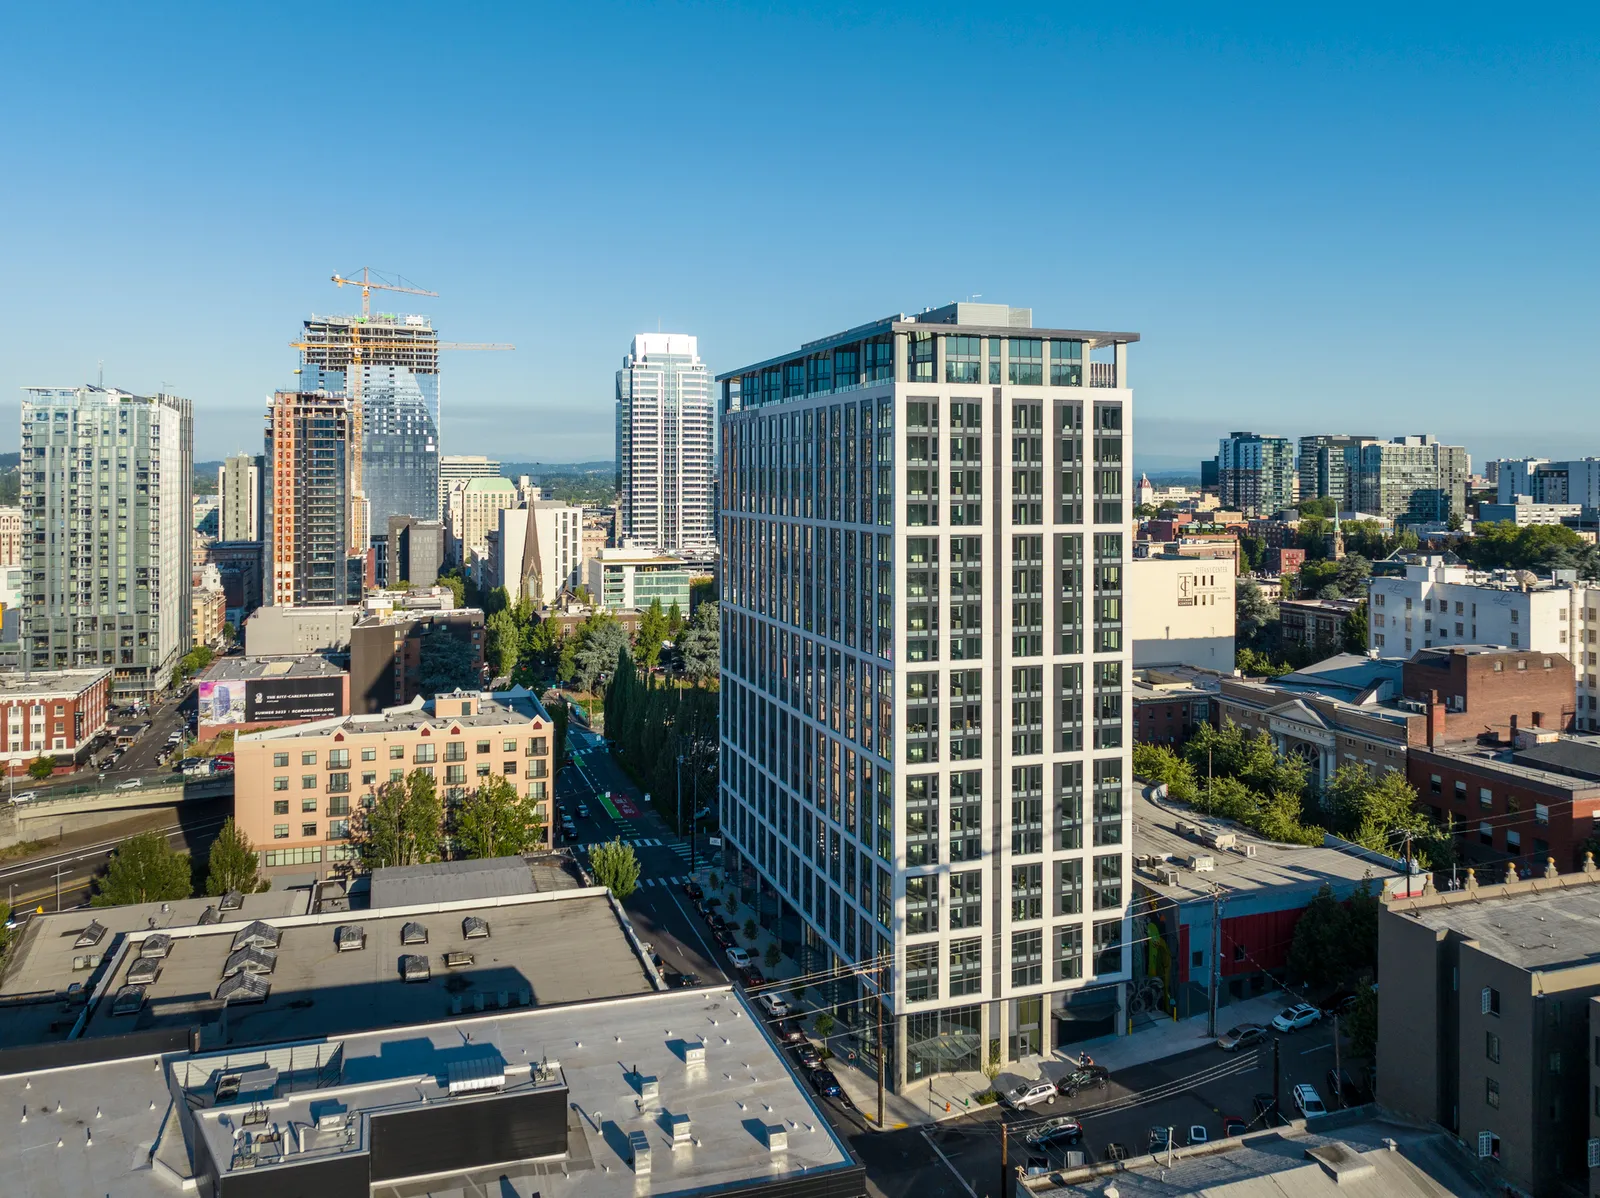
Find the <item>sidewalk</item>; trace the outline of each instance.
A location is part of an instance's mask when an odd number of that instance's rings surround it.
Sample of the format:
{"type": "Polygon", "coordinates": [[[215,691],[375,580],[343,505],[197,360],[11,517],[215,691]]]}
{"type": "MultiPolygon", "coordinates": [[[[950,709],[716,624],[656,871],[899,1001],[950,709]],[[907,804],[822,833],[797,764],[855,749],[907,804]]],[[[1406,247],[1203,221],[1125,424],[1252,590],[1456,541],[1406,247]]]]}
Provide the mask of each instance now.
{"type": "MultiPolygon", "coordinates": [[[[1180,1054],[1212,1042],[1215,1037],[1207,1036],[1207,1013],[1202,1013],[1180,1021],[1167,1020],[1143,1026],[1130,1035],[1103,1037],[1057,1049],[1054,1059],[1076,1061],[1082,1053],[1088,1052],[1096,1064],[1105,1066],[1113,1075],[1119,1070],[1180,1054]]],[[[1265,1024],[1285,1006],[1294,1001],[1281,991],[1273,992],[1220,1007],[1217,1012],[1217,1035],[1238,1024],[1251,1022],[1265,1024]]]]}

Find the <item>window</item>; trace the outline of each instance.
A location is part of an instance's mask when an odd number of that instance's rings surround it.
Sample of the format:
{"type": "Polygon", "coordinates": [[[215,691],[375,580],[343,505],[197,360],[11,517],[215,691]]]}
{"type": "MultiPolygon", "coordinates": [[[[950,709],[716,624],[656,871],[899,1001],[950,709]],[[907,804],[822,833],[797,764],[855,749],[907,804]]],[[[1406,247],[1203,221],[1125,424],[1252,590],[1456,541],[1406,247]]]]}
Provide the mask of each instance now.
{"type": "Polygon", "coordinates": [[[328,766],[332,769],[348,769],[350,760],[349,749],[344,749],[329,750],[328,759],[328,766]]]}
{"type": "Polygon", "coordinates": [[[314,751],[307,751],[301,753],[301,765],[315,765],[317,761],[317,753],[314,751]]]}
{"type": "Polygon", "coordinates": [[[1560,1074],[1561,1070],[1562,1056],[1560,1051],[1551,1051],[1548,1056],[1548,1064],[1549,1072],[1553,1074],[1560,1074]]]}
{"type": "Polygon", "coordinates": [[[1081,977],[1083,968],[1082,956],[1083,932],[1080,925],[1054,929],[1054,980],[1059,981],[1075,980],[1081,977]]]}
{"type": "Polygon", "coordinates": [[[1041,339],[1011,338],[1008,347],[1008,381],[1013,385],[1043,385],[1043,343],[1041,339]]]}
{"type": "Polygon", "coordinates": [[[317,789],[318,781],[316,775],[302,775],[301,780],[303,790],[313,790],[317,789]]]}
{"type": "Polygon", "coordinates": [[[273,805],[274,815],[287,815],[289,811],[289,804],[287,800],[276,800],[273,805]]]}
{"type": "Polygon", "coordinates": [[[285,752],[275,753],[273,757],[273,765],[277,768],[283,768],[289,766],[289,754],[285,752]]]}
{"type": "Polygon", "coordinates": [[[982,871],[968,871],[950,874],[949,925],[952,930],[978,928],[982,923],[982,871]]]}
{"type": "Polygon", "coordinates": [[[939,944],[929,944],[908,946],[906,952],[906,996],[908,1001],[926,1001],[938,998],[938,972],[939,944]]]}
{"type": "Polygon", "coordinates": [[[1484,987],[1481,992],[1481,1013],[1498,1017],[1500,1013],[1500,996],[1498,990],[1492,987],[1484,987]]]}
{"type": "Polygon", "coordinates": [[[513,739],[507,739],[503,741],[503,751],[509,753],[515,752],[517,742],[513,739]]]}
{"type": "MultiPolygon", "coordinates": [[[[1493,1063],[1501,1063],[1501,1042],[1498,1034],[1491,1032],[1486,1032],[1486,1058],[1493,1063]]],[[[1597,1041],[1597,1046],[1600,1046],[1600,1041],[1597,1041]]]]}
{"type": "Polygon", "coordinates": [[[389,757],[396,760],[403,759],[405,754],[404,745],[392,745],[389,749],[389,757]]]}
{"type": "Polygon", "coordinates": [[[479,754],[488,754],[491,750],[491,742],[486,740],[482,740],[475,743],[475,752],[479,754]]]}
{"type": "Polygon", "coordinates": [[[286,839],[289,835],[289,825],[285,824],[275,824],[273,830],[273,835],[275,839],[286,839]]]}
{"type": "Polygon", "coordinates": [[[1535,819],[1537,824],[1544,825],[1549,825],[1549,809],[1548,805],[1542,804],[1535,804],[1535,819]]]}
{"type": "Polygon", "coordinates": [[[1479,838],[1482,845],[1493,848],[1494,843],[1493,826],[1486,822],[1479,823],[1479,838]]]}
{"type": "Polygon", "coordinates": [[[1122,858],[1120,854],[1098,856],[1094,857],[1094,906],[1097,911],[1120,909],[1122,904],[1122,858]]]}
{"type": "Polygon", "coordinates": [[[274,791],[285,791],[289,789],[289,780],[287,776],[274,777],[273,784],[274,791]]]}
{"type": "Polygon", "coordinates": [[[308,813],[314,814],[318,810],[319,800],[314,797],[303,797],[301,801],[302,805],[301,810],[303,814],[308,813]]]}
{"type": "Polygon", "coordinates": [[[981,963],[982,949],[981,937],[951,941],[950,947],[950,981],[949,992],[951,997],[980,993],[982,973],[981,963]]]}
{"type": "Polygon", "coordinates": [[[436,761],[436,746],[432,744],[420,744],[415,746],[413,758],[414,763],[431,763],[436,761]]]}
{"type": "Polygon", "coordinates": [[[1012,866],[1012,921],[1022,921],[1040,919],[1043,914],[1042,889],[1042,865],[1038,863],[1012,866]]]}
{"type": "Polygon", "coordinates": [[[906,934],[912,935],[939,931],[937,902],[938,876],[925,876],[907,877],[905,885],[906,903],[906,934]]]}
{"type": "Polygon", "coordinates": [[[1042,982],[1042,952],[1043,934],[1041,930],[1014,931],[1011,940],[1011,979],[1013,988],[1037,985],[1042,982]]]}
{"type": "Polygon", "coordinates": [[[1491,1159],[1498,1160],[1500,1156],[1500,1144],[1499,1137],[1488,1131],[1478,1133],[1478,1155],[1480,1159],[1491,1159]]]}
{"type": "Polygon", "coordinates": [[[301,828],[301,834],[303,838],[315,838],[317,835],[317,823],[302,823],[301,828]]]}
{"type": "Polygon", "coordinates": [[[1096,976],[1121,972],[1122,967],[1123,925],[1120,919],[1097,921],[1093,927],[1095,960],[1094,967],[1096,976]]]}
{"type": "Polygon", "coordinates": [[[1485,1078],[1485,1101],[1488,1106],[1498,1109],[1500,1105],[1500,1093],[1497,1080],[1493,1078],[1485,1078]]]}
{"type": "Polygon", "coordinates": [[[376,748],[372,746],[368,746],[361,749],[361,761],[372,761],[376,760],[376,748]]]}
{"type": "Polygon", "coordinates": [[[461,762],[466,760],[466,744],[461,741],[452,741],[446,744],[444,761],[449,762],[461,762]]]}
{"type": "Polygon", "coordinates": [[[1430,792],[1433,794],[1442,794],[1442,779],[1440,775],[1433,773],[1430,777],[1430,792]]]}

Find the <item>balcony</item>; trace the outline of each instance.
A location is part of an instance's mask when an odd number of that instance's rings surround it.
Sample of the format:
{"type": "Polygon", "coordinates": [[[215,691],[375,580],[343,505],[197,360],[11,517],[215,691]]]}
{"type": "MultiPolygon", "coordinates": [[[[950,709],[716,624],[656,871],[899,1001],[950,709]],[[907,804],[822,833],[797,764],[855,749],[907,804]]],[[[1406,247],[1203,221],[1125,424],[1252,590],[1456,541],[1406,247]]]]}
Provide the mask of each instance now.
{"type": "Polygon", "coordinates": [[[1118,386],[1116,362],[1090,362],[1090,387],[1114,388],[1118,386]]]}

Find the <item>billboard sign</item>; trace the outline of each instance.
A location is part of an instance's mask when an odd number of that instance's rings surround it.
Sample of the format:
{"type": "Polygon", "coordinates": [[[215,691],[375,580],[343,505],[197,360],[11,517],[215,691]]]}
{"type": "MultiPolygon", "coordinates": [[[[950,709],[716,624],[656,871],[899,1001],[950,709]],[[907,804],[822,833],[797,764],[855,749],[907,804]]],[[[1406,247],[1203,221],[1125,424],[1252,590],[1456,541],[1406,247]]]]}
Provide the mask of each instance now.
{"type": "Polygon", "coordinates": [[[197,690],[199,720],[203,723],[216,724],[229,724],[242,722],[245,718],[246,705],[245,682],[236,681],[200,681],[197,690]]]}
{"type": "Polygon", "coordinates": [[[345,714],[345,675],[322,677],[252,679],[248,684],[244,706],[244,720],[251,723],[281,720],[309,720],[341,716],[345,714]]]}

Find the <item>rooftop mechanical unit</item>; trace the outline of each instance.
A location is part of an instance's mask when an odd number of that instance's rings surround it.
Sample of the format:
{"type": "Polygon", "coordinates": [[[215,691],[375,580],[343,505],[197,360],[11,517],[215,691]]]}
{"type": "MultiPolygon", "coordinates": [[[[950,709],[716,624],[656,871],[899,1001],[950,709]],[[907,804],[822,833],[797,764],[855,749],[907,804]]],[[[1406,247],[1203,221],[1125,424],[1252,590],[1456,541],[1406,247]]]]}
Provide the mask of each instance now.
{"type": "Polygon", "coordinates": [[[146,958],[163,959],[169,955],[172,947],[173,941],[171,935],[164,933],[156,933],[145,937],[140,946],[139,957],[146,958]]]}
{"type": "Polygon", "coordinates": [[[126,982],[130,985],[146,985],[154,983],[159,977],[161,970],[161,960],[142,956],[131,964],[126,975],[126,982]]]}
{"type": "Polygon", "coordinates": [[[84,948],[96,946],[106,936],[107,928],[96,920],[91,919],[89,923],[76,938],[73,944],[73,948],[84,948]]]}
{"type": "Polygon", "coordinates": [[[469,940],[488,937],[490,933],[488,923],[482,918],[475,916],[468,916],[463,919],[462,929],[464,938],[469,940]]]}
{"type": "Polygon", "coordinates": [[[401,957],[400,970],[402,981],[407,983],[428,981],[431,976],[428,958],[422,955],[408,954],[401,957]]]}
{"type": "Polygon", "coordinates": [[[282,935],[277,929],[262,921],[257,920],[248,924],[235,935],[231,947],[234,951],[248,947],[277,949],[282,935]]]}
{"type": "Polygon", "coordinates": [[[335,945],[338,952],[358,951],[364,949],[366,939],[364,928],[358,925],[341,925],[336,929],[335,938],[335,945]]]}
{"type": "Polygon", "coordinates": [[[111,1015],[116,1016],[136,1015],[142,1008],[145,997],[145,985],[125,985],[117,991],[111,1006],[111,1015]]]}
{"type": "Polygon", "coordinates": [[[428,929],[422,923],[415,921],[409,921],[403,925],[401,939],[403,945],[423,945],[428,943],[428,929]]]}

